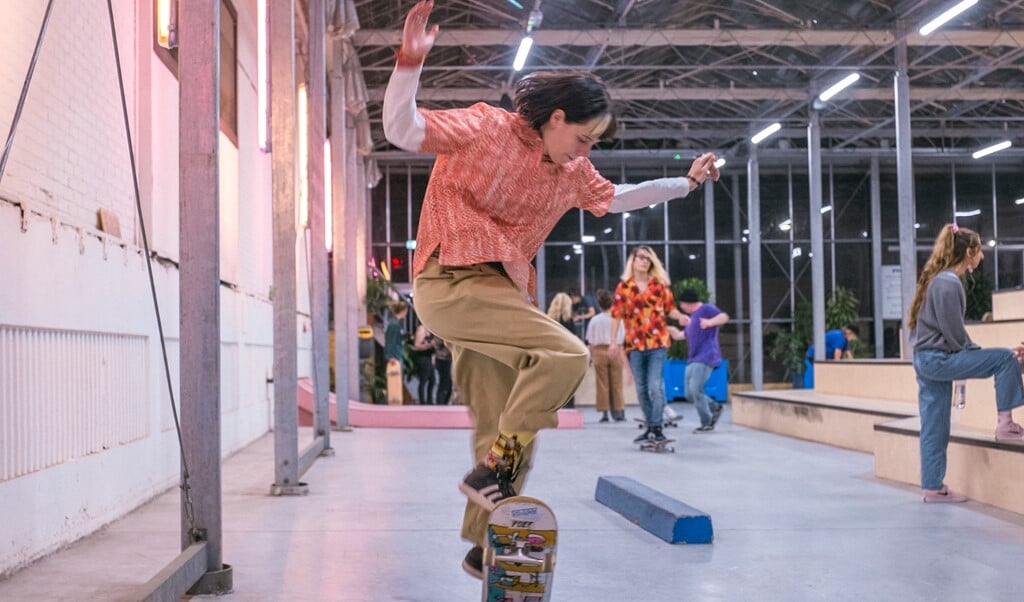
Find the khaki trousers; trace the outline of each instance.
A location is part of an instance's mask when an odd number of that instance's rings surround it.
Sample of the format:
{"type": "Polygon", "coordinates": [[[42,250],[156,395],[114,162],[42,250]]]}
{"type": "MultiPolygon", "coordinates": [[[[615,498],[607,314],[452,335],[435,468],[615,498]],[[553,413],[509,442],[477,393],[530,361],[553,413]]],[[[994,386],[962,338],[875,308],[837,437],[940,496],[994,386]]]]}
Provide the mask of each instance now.
{"type": "MultiPolygon", "coordinates": [[[[576,391],[586,371],[589,355],[586,348],[577,337],[526,301],[500,267],[490,264],[443,267],[432,257],[414,282],[414,301],[417,314],[427,328],[448,343],[453,355],[453,375],[465,403],[474,417],[473,465],[482,462],[500,432],[533,432],[558,426],[557,412],[576,391]]],[[[482,508],[467,502],[461,537],[483,546],[489,514],[482,508]]],[[[523,451],[522,469],[515,485],[517,492],[521,492],[535,445],[531,442],[523,451]]]]}
{"type": "Polygon", "coordinates": [[[618,414],[624,411],[624,404],[622,374],[623,366],[621,354],[617,354],[613,357],[608,356],[608,345],[595,345],[591,347],[595,377],[596,397],[595,401],[597,411],[606,412],[610,409],[618,414]]]}

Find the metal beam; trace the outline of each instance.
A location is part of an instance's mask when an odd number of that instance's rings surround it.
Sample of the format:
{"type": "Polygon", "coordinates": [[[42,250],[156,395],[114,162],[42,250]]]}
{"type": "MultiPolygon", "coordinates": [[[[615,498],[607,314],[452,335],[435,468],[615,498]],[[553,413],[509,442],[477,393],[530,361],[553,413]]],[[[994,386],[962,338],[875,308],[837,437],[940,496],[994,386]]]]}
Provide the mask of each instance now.
{"type": "MultiPolygon", "coordinates": [[[[743,47],[758,48],[768,46],[799,47],[828,47],[843,46],[866,47],[887,47],[895,43],[897,37],[890,30],[797,30],[775,29],[756,30],[736,29],[616,29],[542,30],[532,32],[535,46],[597,46],[620,47],[631,46],[654,47],[666,46],[685,47],[743,47]]],[[[909,34],[906,39],[907,46],[967,46],[990,47],[1024,47],[1024,30],[951,30],[925,36],[915,33],[909,34]]],[[[518,46],[522,33],[521,29],[492,29],[460,30],[441,28],[434,46],[518,46]]],[[[393,48],[401,44],[401,29],[361,30],[354,33],[353,42],[357,47],[385,46],[393,48]]]]}
{"type": "MultiPolygon", "coordinates": [[[[641,100],[646,101],[734,101],[738,102],[767,100],[778,101],[807,101],[810,95],[807,87],[791,88],[719,88],[697,87],[661,88],[649,87],[609,87],[608,92],[615,101],[641,100]]],[[[922,102],[943,101],[1024,101],[1024,89],[998,87],[990,88],[914,87],[910,92],[910,100],[922,102]]],[[[417,96],[418,101],[449,101],[467,103],[482,101],[497,102],[506,91],[502,88],[476,87],[470,88],[426,87],[418,89],[417,96]]],[[[876,101],[893,102],[893,92],[889,87],[870,88],[861,87],[844,92],[844,100],[855,101],[876,101]]],[[[367,89],[369,102],[382,102],[385,90],[384,86],[367,89]]]]}

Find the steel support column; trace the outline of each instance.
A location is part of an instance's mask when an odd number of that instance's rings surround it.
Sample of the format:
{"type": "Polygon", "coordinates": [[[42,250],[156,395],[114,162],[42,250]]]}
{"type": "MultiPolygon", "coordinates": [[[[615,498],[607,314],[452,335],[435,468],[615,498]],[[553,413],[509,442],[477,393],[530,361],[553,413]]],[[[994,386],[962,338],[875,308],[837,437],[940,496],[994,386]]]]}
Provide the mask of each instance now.
{"type": "Polygon", "coordinates": [[[326,112],[325,0],[309,0],[308,11],[308,61],[309,81],[307,89],[308,109],[307,192],[310,239],[311,307],[312,335],[312,371],[314,387],[314,436],[323,438],[322,455],[330,455],[330,413],[329,402],[330,384],[328,339],[329,335],[328,262],[325,237],[326,212],[324,202],[324,155],[326,112]]]}
{"type": "Polygon", "coordinates": [[[274,401],[275,480],[271,487],[271,495],[300,495],[308,493],[308,487],[299,481],[300,468],[298,455],[296,301],[296,112],[294,33],[294,0],[279,0],[267,3],[269,27],[271,129],[273,274],[274,401]]]}
{"type": "Polygon", "coordinates": [[[812,317],[814,352],[814,361],[822,361],[825,357],[825,304],[824,281],[824,249],[821,206],[822,208],[822,173],[820,113],[812,108],[807,130],[808,140],[809,215],[810,221],[812,293],[812,317]]]}
{"type": "Polygon", "coordinates": [[[883,285],[881,272],[882,260],[881,203],[879,161],[877,156],[872,156],[870,166],[870,204],[871,226],[871,240],[873,307],[873,339],[876,358],[884,358],[884,325],[883,302],[883,285]]]}
{"type": "Polygon", "coordinates": [[[205,569],[209,579],[200,578],[192,593],[222,593],[231,590],[231,571],[223,563],[221,487],[220,324],[219,180],[220,6],[219,0],[197,0],[179,12],[179,136],[180,196],[179,221],[180,269],[179,283],[180,323],[180,411],[184,463],[190,470],[188,486],[182,489],[182,518],[181,549],[187,551],[199,538],[205,541],[205,569]]]}
{"type": "MultiPolygon", "coordinates": [[[[901,40],[895,47],[896,71],[894,77],[894,91],[896,126],[896,162],[898,201],[898,221],[902,308],[906,312],[915,292],[917,271],[914,185],[910,115],[910,89],[909,85],[907,47],[904,34],[906,29],[906,23],[902,19],[897,22],[897,38],[901,40]]],[[[901,357],[908,360],[912,355],[909,339],[910,333],[905,324],[901,331],[901,357]]]]}
{"type": "Polygon", "coordinates": [[[749,232],[748,255],[750,291],[750,320],[751,382],[754,390],[762,390],[764,381],[763,326],[762,322],[763,316],[761,250],[761,231],[758,158],[756,145],[751,144],[747,166],[748,178],[748,226],[749,232]]]}

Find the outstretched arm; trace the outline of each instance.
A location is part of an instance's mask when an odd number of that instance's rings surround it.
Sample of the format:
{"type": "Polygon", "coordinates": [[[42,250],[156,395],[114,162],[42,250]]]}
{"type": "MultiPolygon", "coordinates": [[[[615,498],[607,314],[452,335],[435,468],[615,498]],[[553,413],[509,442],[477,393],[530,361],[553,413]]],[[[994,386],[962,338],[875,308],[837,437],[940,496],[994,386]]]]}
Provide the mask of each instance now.
{"type": "Polygon", "coordinates": [[[385,93],[383,105],[383,124],[386,138],[401,149],[418,152],[424,140],[426,127],[424,118],[416,111],[415,99],[422,64],[433,45],[440,28],[436,24],[427,29],[427,21],[433,6],[433,0],[426,0],[418,3],[408,13],[403,31],[402,45],[398,52],[397,63],[385,93]]]}
{"type": "Polygon", "coordinates": [[[691,191],[697,188],[709,178],[716,182],[720,176],[718,168],[714,166],[717,156],[712,153],[707,153],[697,158],[691,166],[686,177],[666,178],[655,179],[636,184],[623,184],[615,185],[615,195],[608,211],[613,213],[636,210],[653,204],[667,201],[674,198],[687,196],[691,191]]]}

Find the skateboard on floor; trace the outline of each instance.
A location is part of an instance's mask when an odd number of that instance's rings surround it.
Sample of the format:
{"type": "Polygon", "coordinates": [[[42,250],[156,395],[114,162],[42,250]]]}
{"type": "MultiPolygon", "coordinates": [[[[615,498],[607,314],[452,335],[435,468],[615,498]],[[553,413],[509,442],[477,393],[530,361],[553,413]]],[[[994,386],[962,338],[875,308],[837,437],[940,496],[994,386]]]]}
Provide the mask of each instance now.
{"type": "Polygon", "coordinates": [[[675,448],[671,444],[676,441],[673,439],[666,439],[662,441],[656,441],[651,439],[647,439],[639,442],[639,449],[642,451],[646,451],[658,453],[665,452],[675,452],[675,448]]]}
{"type": "Polygon", "coordinates": [[[545,503],[531,497],[517,496],[501,500],[492,512],[488,524],[483,560],[483,602],[548,602],[551,598],[552,583],[556,557],[557,525],[555,515],[545,503]]]}

